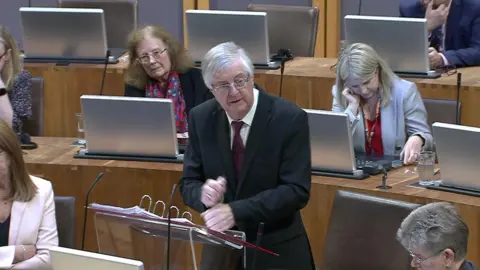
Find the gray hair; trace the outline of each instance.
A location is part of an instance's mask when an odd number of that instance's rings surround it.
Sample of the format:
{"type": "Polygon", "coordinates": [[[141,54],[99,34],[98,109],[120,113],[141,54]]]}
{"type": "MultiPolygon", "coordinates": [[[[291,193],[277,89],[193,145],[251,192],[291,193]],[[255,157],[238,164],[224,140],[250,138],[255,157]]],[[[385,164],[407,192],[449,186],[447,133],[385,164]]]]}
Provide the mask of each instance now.
{"type": "Polygon", "coordinates": [[[336,69],[336,97],[342,97],[341,103],[346,107],[347,106],[345,97],[344,99],[342,93],[345,87],[345,81],[352,76],[355,78],[367,81],[373,78],[374,74],[378,71],[380,88],[382,89],[382,105],[386,105],[389,101],[391,96],[391,90],[393,86],[393,82],[398,78],[387,64],[376,52],[373,48],[368,45],[361,43],[355,43],[350,45],[345,49],[344,49],[339,57],[336,69]]]}
{"type": "Polygon", "coordinates": [[[403,221],[397,233],[397,239],[402,245],[406,249],[410,251],[414,248],[423,248],[427,251],[433,254],[447,248],[452,249],[455,253],[455,261],[460,261],[464,259],[466,255],[468,242],[469,230],[466,224],[458,214],[455,208],[452,204],[444,202],[438,202],[425,205],[413,211],[403,221]]]}
{"type": "Polygon", "coordinates": [[[254,68],[251,60],[248,56],[244,49],[232,42],[226,42],[218,45],[209,50],[204,57],[201,66],[203,79],[207,87],[211,89],[212,87],[212,79],[215,74],[224,70],[230,66],[237,61],[241,61],[245,69],[249,76],[253,76],[254,72],[254,68]]]}

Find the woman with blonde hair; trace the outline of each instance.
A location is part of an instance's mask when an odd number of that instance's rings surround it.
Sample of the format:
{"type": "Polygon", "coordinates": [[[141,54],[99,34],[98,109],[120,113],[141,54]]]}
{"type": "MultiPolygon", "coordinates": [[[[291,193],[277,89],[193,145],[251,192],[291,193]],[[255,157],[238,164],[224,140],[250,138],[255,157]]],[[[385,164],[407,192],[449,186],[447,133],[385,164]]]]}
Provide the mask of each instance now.
{"type": "Polygon", "coordinates": [[[415,84],[397,77],[392,71],[385,61],[381,59],[374,49],[365,44],[357,43],[349,46],[343,51],[339,58],[336,69],[336,83],[332,88],[333,100],[332,110],[336,112],[346,112],[350,119],[355,151],[376,155],[390,155],[401,156],[405,164],[410,164],[416,161],[416,155],[423,149],[432,149],[433,139],[427,123],[427,114],[423,101],[415,84]]]}
{"type": "Polygon", "coordinates": [[[193,67],[192,62],[185,48],[166,31],[162,28],[157,26],[150,25],[138,29],[130,35],[127,47],[129,52],[129,65],[125,79],[125,96],[159,98],[168,98],[172,100],[176,119],[177,132],[184,133],[187,131],[187,115],[191,108],[213,97],[209,90],[204,84],[200,70],[193,67]]]}
{"type": "Polygon", "coordinates": [[[17,137],[9,125],[4,121],[0,121],[0,249],[0,268],[27,269],[51,269],[49,253],[50,248],[58,245],[58,238],[55,213],[54,195],[51,183],[45,180],[29,175],[17,137]]]}
{"type": "Polygon", "coordinates": [[[22,59],[18,48],[14,39],[4,26],[0,25],[0,119],[6,121],[11,124],[14,130],[18,135],[22,135],[22,121],[30,118],[32,113],[31,94],[32,77],[30,73],[23,69],[22,59]]]}

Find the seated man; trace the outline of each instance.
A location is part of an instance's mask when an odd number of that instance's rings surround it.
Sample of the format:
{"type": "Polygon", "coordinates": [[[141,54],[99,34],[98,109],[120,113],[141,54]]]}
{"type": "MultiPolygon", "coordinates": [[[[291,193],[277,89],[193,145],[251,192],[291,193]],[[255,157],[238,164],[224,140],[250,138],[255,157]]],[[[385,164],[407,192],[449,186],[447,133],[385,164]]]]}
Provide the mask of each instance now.
{"type": "Polygon", "coordinates": [[[400,6],[400,15],[403,17],[426,18],[428,22],[428,27],[430,44],[429,53],[430,66],[433,69],[448,65],[453,65],[457,67],[474,66],[480,65],[480,0],[402,0],[400,6]]]}
{"type": "Polygon", "coordinates": [[[439,270],[443,269],[454,270],[476,270],[475,266],[471,263],[465,260],[468,245],[469,229],[452,204],[444,202],[438,202],[425,205],[413,211],[403,221],[397,233],[397,238],[406,250],[408,250],[412,257],[411,266],[417,269],[426,269],[439,270]]]}
{"type": "MultiPolygon", "coordinates": [[[[255,265],[257,269],[292,269],[313,270],[314,266],[308,238],[299,212],[307,204],[310,195],[311,175],[311,156],[307,113],[294,104],[254,86],[254,69],[251,61],[244,50],[230,41],[216,46],[209,51],[202,62],[202,73],[205,84],[212,92],[215,98],[198,105],[190,111],[188,126],[189,142],[184,159],[184,167],[180,185],[182,197],[185,204],[201,213],[207,227],[214,230],[223,231],[233,228],[244,231],[248,242],[257,243],[257,231],[261,223],[265,225],[260,245],[266,249],[278,253],[280,257],[259,253],[255,265]]],[[[252,249],[247,249],[247,263],[250,270],[253,254],[252,249]]],[[[213,268],[208,269],[227,269],[222,267],[213,268]]],[[[222,257],[217,252],[216,257],[222,257]]]]}

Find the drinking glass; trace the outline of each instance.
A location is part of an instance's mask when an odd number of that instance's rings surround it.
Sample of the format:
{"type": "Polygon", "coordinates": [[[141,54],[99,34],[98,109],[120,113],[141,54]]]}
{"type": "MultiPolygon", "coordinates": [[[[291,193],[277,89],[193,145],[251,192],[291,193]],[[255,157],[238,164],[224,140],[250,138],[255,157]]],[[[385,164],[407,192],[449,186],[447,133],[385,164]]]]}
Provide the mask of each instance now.
{"type": "Polygon", "coordinates": [[[77,127],[77,136],[78,140],[77,143],[80,144],[85,145],[84,132],[84,125],[83,114],[81,113],[76,113],[77,127]]]}
{"type": "Polygon", "coordinates": [[[434,175],[435,153],[436,152],[428,151],[423,151],[418,154],[417,159],[417,172],[419,176],[419,184],[423,186],[427,186],[435,184],[434,175]]]}

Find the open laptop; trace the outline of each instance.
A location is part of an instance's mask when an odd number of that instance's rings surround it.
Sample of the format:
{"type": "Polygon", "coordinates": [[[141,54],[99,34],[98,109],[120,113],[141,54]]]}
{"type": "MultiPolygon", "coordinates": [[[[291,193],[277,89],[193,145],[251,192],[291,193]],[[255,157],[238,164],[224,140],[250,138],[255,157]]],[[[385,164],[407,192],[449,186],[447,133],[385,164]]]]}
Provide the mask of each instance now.
{"type": "Polygon", "coordinates": [[[265,12],[229,11],[207,10],[186,10],[187,38],[189,46],[189,52],[196,65],[200,65],[203,58],[207,52],[218,44],[231,41],[245,49],[256,68],[263,69],[276,69],[280,68],[280,63],[272,61],[269,46],[267,16],[265,12]]]}
{"type": "MultiPolygon", "coordinates": [[[[20,11],[25,57],[24,62],[55,63],[65,65],[72,63],[95,63],[102,64],[106,62],[107,50],[106,30],[103,10],[99,9],[77,9],[57,8],[21,7],[20,11]]],[[[111,56],[108,60],[109,63],[116,63],[119,61],[111,56]]]]}
{"type": "Polygon", "coordinates": [[[182,162],[184,156],[179,153],[172,99],[160,99],[113,96],[83,95],[81,101],[87,149],[78,153],[77,158],[91,158],[167,162],[182,162]]]}
{"type": "Polygon", "coordinates": [[[50,250],[51,261],[53,270],[82,270],[86,269],[91,270],[144,270],[144,264],[140,261],[123,258],[95,253],[60,247],[52,247],[50,250]]]}
{"type": "Polygon", "coordinates": [[[440,189],[456,192],[479,196],[480,194],[480,180],[478,176],[478,162],[480,159],[480,128],[435,122],[432,126],[436,147],[436,151],[441,171],[441,175],[442,179],[440,189]]]}
{"type": "Polygon", "coordinates": [[[127,51],[126,47],[129,34],[137,28],[138,6],[137,0],[58,0],[58,7],[63,8],[78,8],[101,9],[104,11],[107,39],[107,44],[112,56],[117,59],[127,51]]]}
{"type": "Polygon", "coordinates": [[[333,176],[346,178],[363,179],[367,177],[364,171],[365,167],[372,166],[383,165],[387,171],[392,167],[392,162],[398,161],[399,157],[389,156],[373,156],[363,153],[355,153],[353,143],[349,120],[347,114],[321,110],[304,109],[307,113],[309,122],[312,163],[312,174],[333,176]]]}
{"type": "Polygon", "coordinates": [[[396,74],[402,77],[421,78],[438,78],[442,74],[430,69],[428,55],[428,49],[429,45],[428,40],[427,22],[425,18],[405,18],[395,17],[367,16],[347,15],[345,18],[345,38],[348,44],[359,43],[364,43],[369,45],[374,48],[379,55],[384,59],[396,74]]]}

